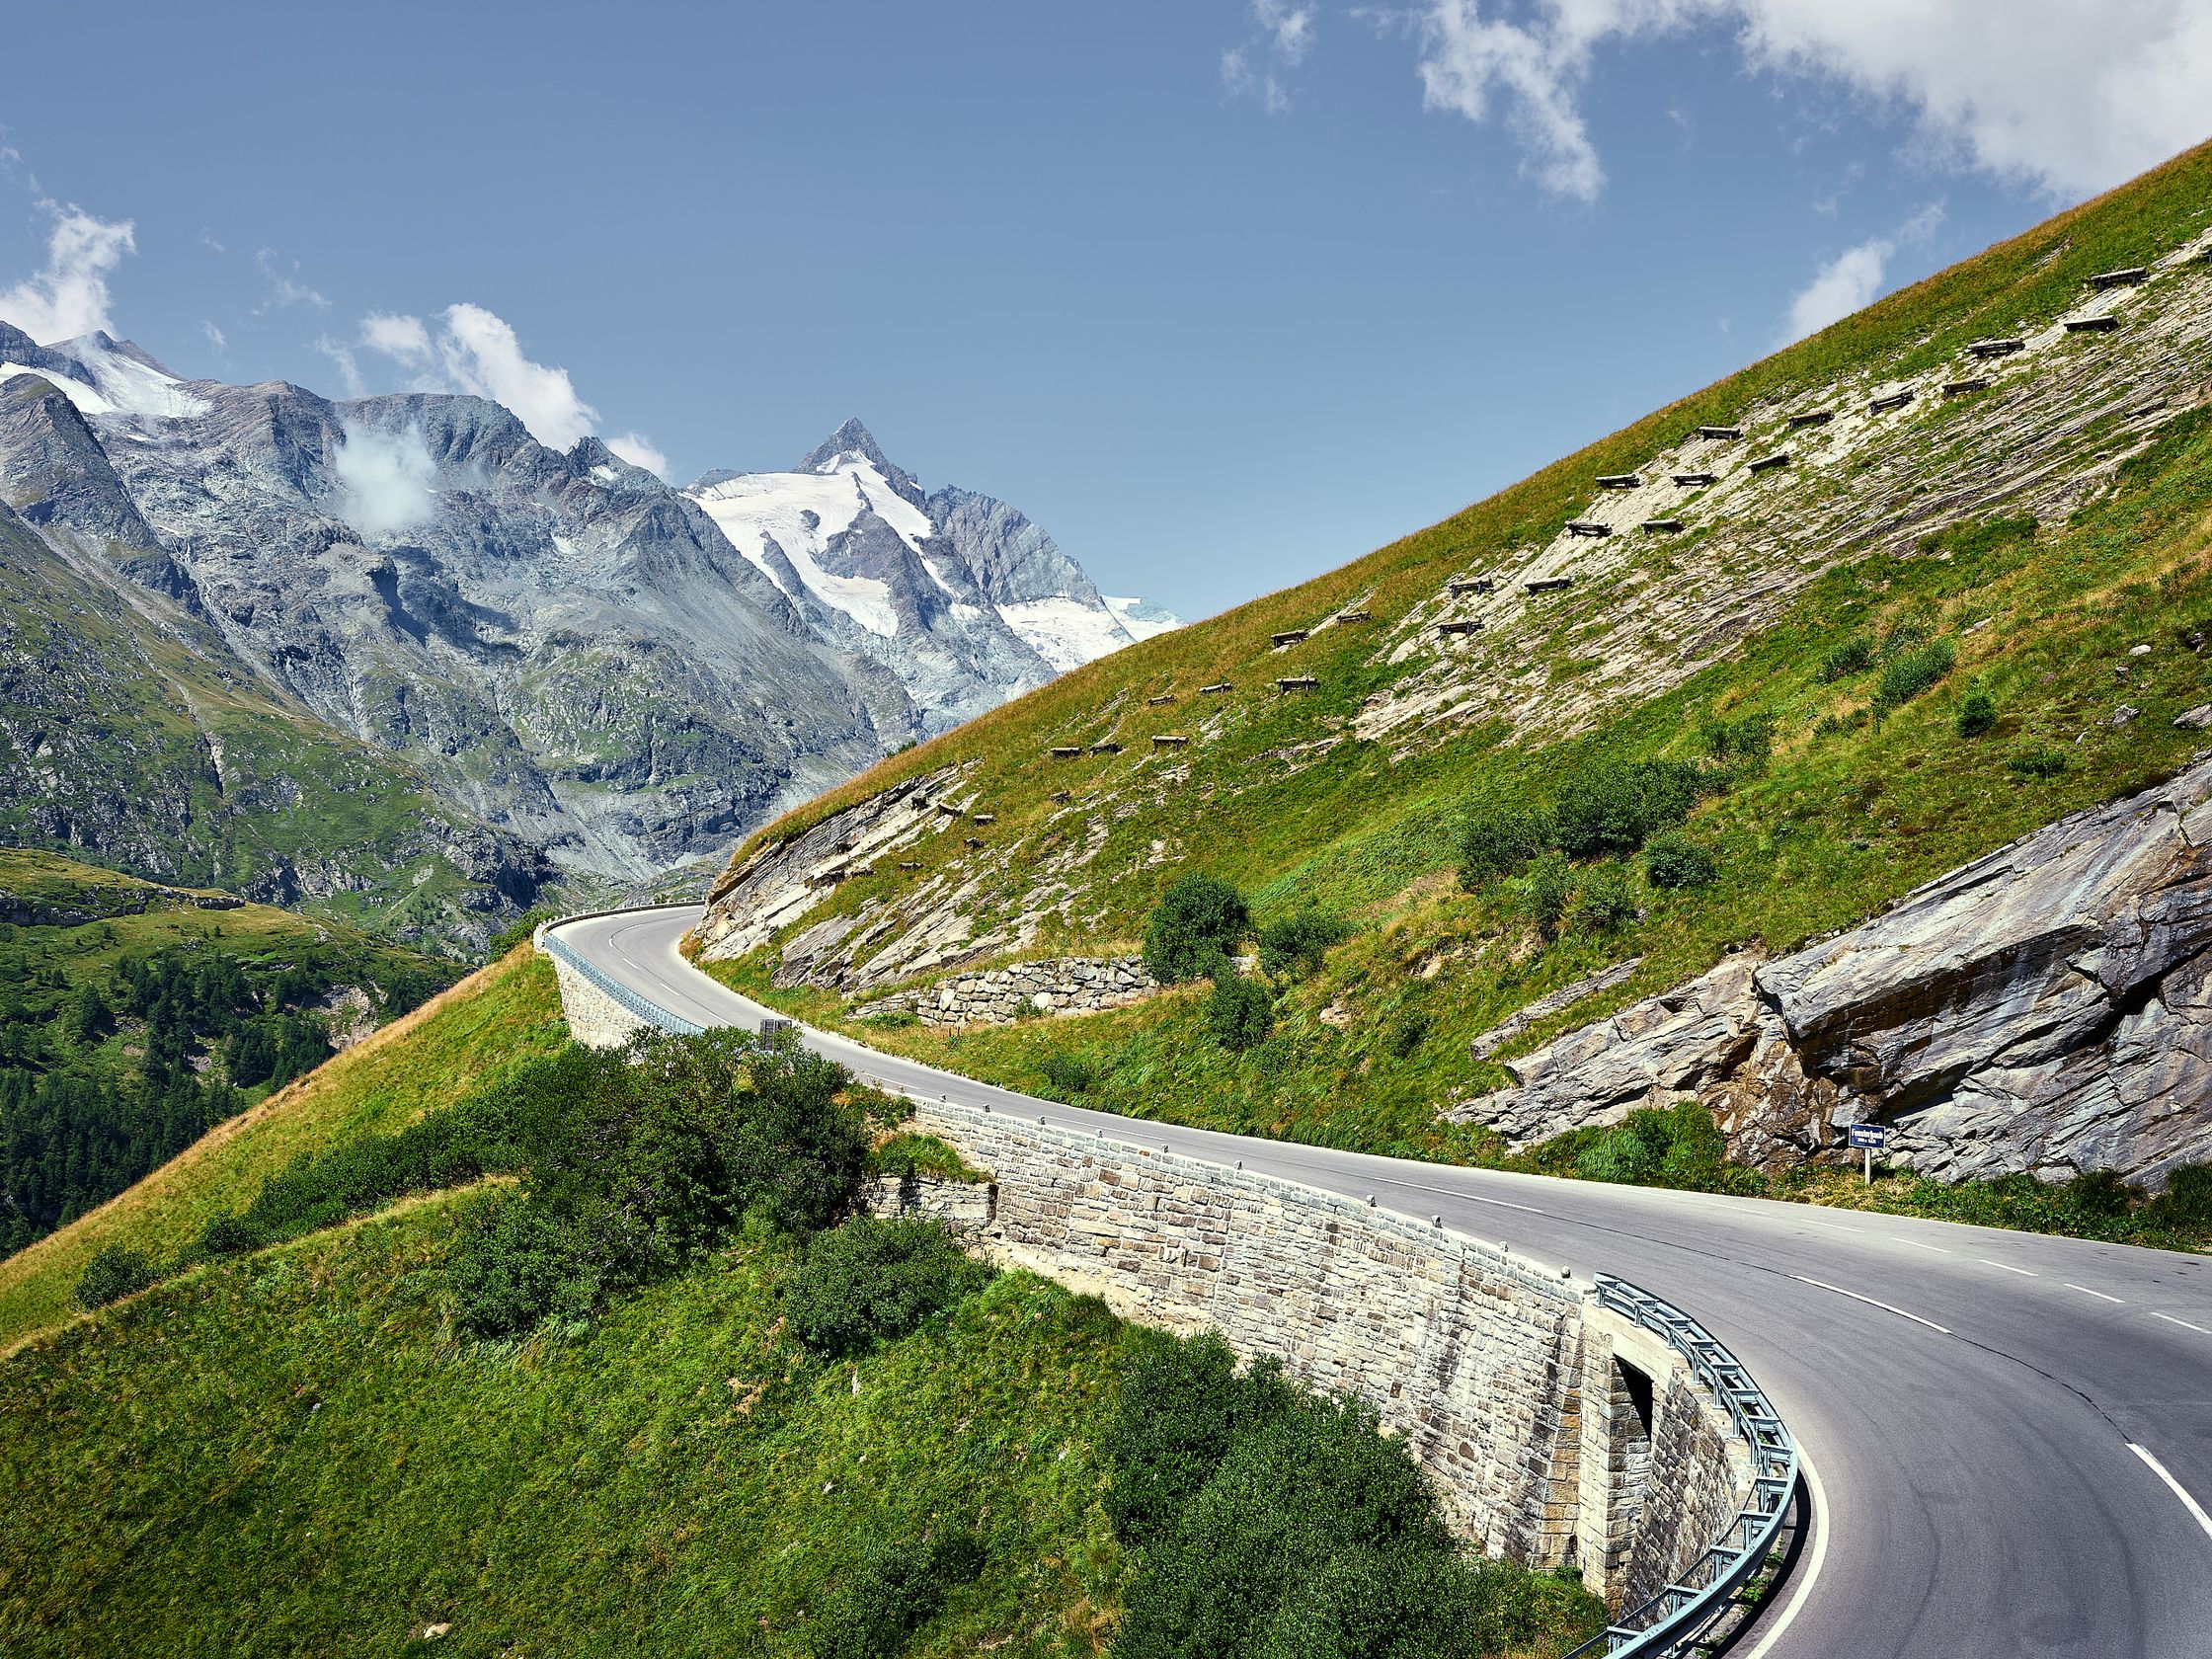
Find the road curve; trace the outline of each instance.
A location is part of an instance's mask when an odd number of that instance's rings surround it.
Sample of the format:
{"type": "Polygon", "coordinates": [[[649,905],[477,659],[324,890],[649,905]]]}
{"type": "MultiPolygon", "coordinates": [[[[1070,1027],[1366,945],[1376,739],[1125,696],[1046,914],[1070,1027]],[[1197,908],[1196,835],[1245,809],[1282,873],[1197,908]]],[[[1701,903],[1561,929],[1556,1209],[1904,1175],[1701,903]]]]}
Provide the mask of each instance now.
{"type": "MultiPolygon", "coordinates": [[[[1695,1314],[1750,1367],[1796,1433],[1825,1500],[1826,1522],[1782,1596],[1739,1653],[1747,1658],[2207,1659],[2212,1649],[2212,1264],[2202,1257],[1781,1203],[1596,1184],[1398,1160],[1131,1120],[1021,1095],[808,1029],[810,1048],[902,1088],[1171,1145],[1177,1152],[1299,1179],[1513,1244],[1547,1262],[1620,1274],[1695,1314]]],[[[678,953],[697,907],[671,907],[582,919],[560,927],[562,942],[634,992],[702,1026],[754,1026],[769,1010],[717,985],[678,953]]]]}

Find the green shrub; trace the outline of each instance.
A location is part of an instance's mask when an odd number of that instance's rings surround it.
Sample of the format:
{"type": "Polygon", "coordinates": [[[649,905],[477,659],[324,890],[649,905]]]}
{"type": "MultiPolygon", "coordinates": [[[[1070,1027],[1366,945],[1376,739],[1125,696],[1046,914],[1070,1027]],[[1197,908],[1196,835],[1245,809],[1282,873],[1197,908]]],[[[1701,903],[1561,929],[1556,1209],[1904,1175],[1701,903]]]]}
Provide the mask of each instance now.
{"type": "Polygon", "coordinates": [[[1236,1357],[1219,1335],[1209,1332],[1185,1341],[1138,1327],[1131,1332],[1137,1350],[1099,1443],[1113,1472],[1103,1503],[1119,1540],[1141,1550],[1172,1527],[1223,1459],[1238,1429],[1273,1411],[1281,1382],[1277,1366],[1264,1361],[1240,1376],[1236,1357]]]}
{"type": "Polygon", "coordinates": [[[498,962],[517,945],[530,938],[538,924],[555,918],[560,913],[554,906],[539,906],[531,908],[506,927],[492,935],[487,947],[485,961],[498,962]]]}
{"type": "Polygon", "coordinates": [[[839,1226],[816,1234],[780,1286],[783,1305],[792,1334],[809,1350],[828,1358],[846,1357],[909,1332],[988,1280],[989,1270],[968,1258],[944,1223],[920,1216],[886,1220],[858,1216],[839,1226]]]}
{"type": "Polygon", "coordinates": [[[2212,1164],[2197,1163],[2179,1166],[2170,1171],[2166,1190],[2145,1207],[2145,1218],[2150,1224],[2184,1232],[2212,1232],[2212,1164]]]}
{"type": "Polygon", "coordinates": [[[1956,650],[1950,641],[1937,639],[1907,649],[1888,662],[1878,680],[1873,705],[1877,712],[1885,712],[1901,705],[1937,683],[1949,672],[1955,662],[1956,650]]]}
{"type": "Polygon", "coordinates": [[[1552,845],[1556,830],[1550,812],[1541,809],[1522,810],[1487,804],[1476,808],[1462,826],[1459,838],[1462,884],[1470,893],[1495,879],[1516,874],[1552,845]]]}
{"type": "Polygon", "coordinates": [[[971,1183],[984,1181],[986,1177],[966,1164],[956,1147],[936,1136],[908,1132],[892,1136],[872,1152],[871,1164],[876,1174],[898,1178],[922,1177],[971,1183]]]}
{"type": "Polygon", "coordinates": [[[1098,1069],[1093,1061],[1086,1056],[1063,1050],[1055,1050],[1046,1054],[1041,1062],[1041,1067],[1047,1086],[1054,1091],[1056,1097],[1065,1100],[1071,1096],[1084,1094],[1097,1085],[1098,1069]]]}
{"type": "Polygon", "coordinates": [[[1403,1015],[1391,1029],[1387,1042],[1387,1049],[1392,1058],[1399,1061],[1407,1060],[1425,1043],[1433,1028],[1433,1016],[1424,1008],[1416,1007],[1403,1015]]]}
{"type": "Polygon", "coordinates": [[[1428,1481],[1402,1439],[1382,1434],[1374,1408],[1352,1397],[1319,1398],[1291,1387],[1270,1360],[1238,1376],[1233,1355],[1211,1334],[1185,1343],[1151,1332],[1133,1332],[1136,1351],[1101,1441],[1112,1470],[1105,1503],[1119,1538],[1135,1548],[1137,1564],[1113,1649],[1116,1659],[1318,1655],[1339,1659],[1418,1659],[1484,1654],[1528,1643],[1567,1609],[1595,1608],[1563,1583],[1549,1589],[1517,1568],[1479,1566],[1467,1558],[1447,1530],[1428,1481]]]}
{"type": "Polygon", "coordinates": [[[99,1308],[147,1288],[162,1276],[154,1259],[137,1249],[118,1244],[108,1244],[91,1258],[73,1290],[77,1305],[87,1310],[99,1308]]]}
{"type": "Polygon", "coordinates": [[[574,1320],[588,1315],[597,1295],[597,1277],[573,1234],[545,1211],[514,1194],[500,1194],[477,1207],[447,1267],[447,1282],[453,1296],[455,1323],[481,1338],[500,1338],[523,1334],[557,1311],[574,1320]]]}
{"type": "Polygon", "coordinates": [[[837,1585],[823,1613],[820,1632],[813,1644],[814,1659],[894,1659],[906,1649],[909,1637],[939,1610],[950,1588],[974,1580],[986,1562],[986,1549],[973,1534],[962,1530],[938,1538],[873,1546],[837,1585]]]}
{"type": "Polygon", "coordinates": [[[1997,711],[1993,698],[1987,692],[1975,691],[1968,694],[1960,703],[1956,717],[1956,730],[1961,739],[1971,740],[1986,734],[1996,725],[1997,711]]]}
{"type": "Polygon", "coordinates": [[[1564,919],[1574,892],[1572,872],[1564,859],[1552,854],[1537,861],[1521,880],[1517,897],[1519,909],[1537,930],[1547,937],[1555,935],[1564,919]]]}
{"type": "Polygon", "coordinates": [[[2064,750],[2046,747],[2025,751],[2008,758],[2007,766],[2014,775],[2023,779],[2050,779],[2060,776],[2067,770],[2069,759],[2064,750]]]}
{"type": "Polygon", "coordinates": [[[1604,761],[1585,766],[1562,788],[1555,811],[1558,848],[1573,859],[1633,854],[1651,834],[1686,818],[1707,786],[1706,774],[1698,765],[1664,760],[1644,760],[1629,762],[1604,761]]]}
{"type": "Polygon", "coordinates": [[[1575,919],[1578,928],[1592,932],[1611,932],[1636,918],[1638,908],[1636,895],[1627,867],[1618,864],[1608,864],[1591,871],[1576,897],[1575,919]]]}
{"type": "Polygon", "coordinates": [[[1217,974],[1205,1008],[1209,1032],[1220,1046],[1231,1052],[1244,1052],[1264,1042],[1273,1028],[1273,1001],[1263,981],[1243,978],[1230,967],[1217,974]]]}
{"type": "Polygon", "coordinates": [[[1871,640],[1862,635],[1856,635],[1838,644],[1827,653],[1822,665],[1821,679],[1831,683],[1853,676],[1870,667],[1874,659],[1874,649],[1871,640]]]}
{"type": "Polygon", "coordinates": [[[1145,933],[1144,956],[1147,971],[1162,984],[1182,983],[1210,974],[1216,961],[1232,952],[1245,936],[1250,922],[1246,902],[1235,888],[1218,878],[1196,873],[1185,875],[1172,884],[1148,917],[1145,933]]]}
{"type": "Polygon", "coordinates": [[[1718,863],[1710,850],[1682,830],[1670,830],[1656,834],[1645,844],[1644,855],[1647,878],[1654,888],[1675,890],[1706,886],[1716,878],[1718,863]]]}
{"type": "Polygon", "coordinates": [[[593,1052],[577,1064],[577,1086],[548,1102],[527,1131],[525,1188],[532,1202],[571,1226],[609,1287],[642,1282],[673,1267],[750,1217],[779,1230],[801,1233],[829,1224],[848,1210],[866,1170],[869,1137],[861,1111],[836,1098],[845,1078],[842,1068],[799,1047],[787,1032],[771,1039],[726,1028],[691,1038],[644,1033],[620,1050],[593,1052]]]}
{"type": "Polygon", "coordinates": [[[1754,770],[1766,763],[1771,756],[1778,720],[1773,714],[1759,713],[1744,716],[1732,721],[1708,720],[1702,724],[1701,735],[1705,748],[1713,759],[1723,762],[1734,761],[1754,770]]]}
{"type": "Polygon", "coordinates": [[[1584,1179],[1698,1190],[1741,1190],[1756,1184],[1756,1178],[1726,1164],[1726,1143],[1706,1108],[1695,1101],[1684,1101],[1672,1107],[1633,1109],[1617,1127],[1583,1137],[1573,1162],[1574,1173],[1584,1179]]]}
{"type": "Polygon", "coordinates": [[[1326,951],[1349,936],[1349,927],[1340,916],[1310,908],[1263,926],[1258,933],[1260,964],[1266,973],[1310,975],[1321,967],[1326,951]]]}

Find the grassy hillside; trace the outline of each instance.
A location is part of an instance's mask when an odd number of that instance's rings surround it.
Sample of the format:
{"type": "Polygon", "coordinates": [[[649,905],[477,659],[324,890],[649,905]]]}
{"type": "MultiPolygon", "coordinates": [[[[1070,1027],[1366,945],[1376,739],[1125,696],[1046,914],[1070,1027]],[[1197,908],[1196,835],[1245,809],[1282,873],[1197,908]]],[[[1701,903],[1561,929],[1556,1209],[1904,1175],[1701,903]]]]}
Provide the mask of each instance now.
{"type": "Polygon", "coordinates": [[[1234,1053],[1208,1039],[1202,991],[1080,1020],[949,1036],[878,1023],[874,1039],[989,1077],[1113,1108],[1448,1158],[1494,1154],[1484,1133],[1434,1125],[1440,1105],[1504,1081],[1498,1062],[1707,968],[1735,943],[1784,950],[1864,916],[1921,882],[2054,818],[2171,774],[2204,744],[2172,718],[2212,697],[2212,435],[2202,353],[2212,334],[2212,146],[1908,289],[1431,527],[1306,584],[1110,657],[876,769],[758,835],[738,854],[704,937],[729,936],[737,877],[829,816],[918,777],[971,817],[917,820],[748,956],[713,971],[832,1024],[899,981],[880,972],[909,938],[973,940],[986,961],[1131,950],[1167,884],[1191,869],[1223,876],[1251,896],[1260,924],[1318,905],[1354,934],[1282,997],[1268,1041],[1234,1053]],[[1683,830],[1714,869],[1705,885],[1660,887],[1641,858],[1577,857],[1562,870],[1462,883],[1462,832],[1486,812],[1550,806],[1577,780],[1637,760],[1699,768],[1704,791],[1683,830]],[[1475,1062],[1469,1042],[1536,997],[1629,957],[1635,973],[1475,1062]],[[2148,284],[2100,292],[2089,276],[2156,262],[2148,284]],[[1987,337],[2021,337],[2024,350],[1984,362],[1963,348],[1987,337]],[[2064,332],[2062,318],[2108,308],[2115,333],[2064,332]],[[1567,591],[1524,595],[1523,581],[1571,575],[1567,591]],[[1582,540],[1566,524],[1610,517],[1612,536],[1582,540]],[[1596,481],[1620,473],[1644,482],[1619,498],[1596,481]],[[1480,576],[1495,592],[1455,595],[1448,585],[1480,576]],[[1749,461],[1784,450],[1794,464],[1754,473],[1749,461]],[[1438,621],[1481,620],[1470,637],[1439,634],[1438,621]],[[1916,393],[1904,407],[1869,407],[1896,386],[1916,393]],[[821,942],[835,917],[862,943],[821,942]]]}
{"type": "Polygon", "coordinates": [[[566,1042],[552,971],[524,946],[332,1060],[301,1079],[218,1127],[132,1188],[0,1264],[0,1350],[72,1317],[71,1291],[92,1257],[106,1245],[120,1245],[158,1256],[172,1255],[196,1237],[213,1217],[244,1207],[265,1179],[298,1156],[405,1124],[423,1112],[566,1042]]]}
{"type": "Polygon", "coordinates": [[[540,1028],[513,1029],[544,971],[517,956],[453,991],[358,1071],[282,1113],[284,1145],[322,1154],[273,1187],[323,1183],[352,1218],[273,1244],[239,1233],[177,1259],[177,1220],[231,1209],[270,1172],[274,1121],[255,1151],[173,1163],[163,1192],[136,1192],[68,1232],[161,1251],[167,1276],[0,1358],[0,1646],[23,1655],[379,1653],[434,1639],[464,1655],[738,1652],[830,1659],[976,1653],[1097,1655],[1126,1632],[1142,1651],[1267,1652],[1270,1627],[1345,1631],[1332,1651],[1415,1659],[1549,1659],[1597,1629],[1603,1611],[1574,1582],[1466,1557],[1405,1449],[1364,1406],[1304,1395],[1267,1366],[1239,1375],[1226,1348],[1125,1326],[1094,1300],[968,1260],[943,1226],[849,1214],[896,1111],[797,1049],[725,1033],[594,1058],[572,1046],[523,1069],[540,1028]],[[351,1145],[387,1170],[437,1168],[419,1131],[443,1125],[459,1184],[391,1201],[327,1155],[351,1145]],[[1231,1594],[1204,1564],[1226,1541],[1252,1566],[1231,1594]],[[1304,1496],[1316,1481],[1345,1500],[1317,1515],[1304,1496]],[[1191,1646],[1192,1620],[1245,1638],[1191,1646]]]}
{"type": "Polygon", "coordinates": [[[46,853],[0,848],[0,1253],[10,1252],[120,1191],[225,1119],[251,1106],[384,1021],[404,1014],[459,977],[459,966],[350,928],[213,892],[165,888],[46,853]]]}
{"type": "Polygon", "coordinates": [[[439,1650],[472,1655],[806,1651],[790,1637],[874,1544],[920,1539],[950,1518],[979,1518],[990,1537],[988,1571],[959,1593],[915,1652],[1089,1653],[1116,1595],[1121,1563],[1097,1503],[1104,1476],[1090,1435],[1102,1394],[1114,1383],[1125,1329],[1100,1306],[1024,1276],[999,1280],[948,1323],[905,1338],[856,1365],[813,1362],[778,1327],[773,1261],[747,1251],[625,1303],[588,1332],[510,1348],[455,1343],[434,1294],[454,1206],[436,1202],[163,1286],[73,1335],[0,1364],[0,1639],[14,1654],[278,1654],[411,1652],[428,1627],[448,1626],[439,1650]]]}

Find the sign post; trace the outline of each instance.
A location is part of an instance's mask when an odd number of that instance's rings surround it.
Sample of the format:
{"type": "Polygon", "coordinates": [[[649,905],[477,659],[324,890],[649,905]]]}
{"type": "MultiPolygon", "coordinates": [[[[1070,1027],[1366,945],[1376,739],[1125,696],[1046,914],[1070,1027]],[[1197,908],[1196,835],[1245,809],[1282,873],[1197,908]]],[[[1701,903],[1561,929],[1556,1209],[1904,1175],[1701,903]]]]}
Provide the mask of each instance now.
{"type": "Polygon", "coordinates": [[[1860,1124],[1848,1127],[1848,1146],[1864,1150],[1864,1183],[1870,1187],[1872,1158],[1875,1150],[1886,1149],[1887,1126],[1860,1124]]]}

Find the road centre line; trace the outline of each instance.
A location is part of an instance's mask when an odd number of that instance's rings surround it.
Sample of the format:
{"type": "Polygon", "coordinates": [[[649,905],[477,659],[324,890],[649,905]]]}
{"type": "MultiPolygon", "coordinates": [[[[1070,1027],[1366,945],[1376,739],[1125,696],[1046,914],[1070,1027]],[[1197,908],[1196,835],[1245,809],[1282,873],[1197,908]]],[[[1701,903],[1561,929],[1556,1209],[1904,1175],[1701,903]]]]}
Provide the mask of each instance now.
{"type": "Polygon", "coordinates": [[[2035,1277],[2039,1276],[2032,1271],[1989,1258],[1975,1258],[1982,1263],[2022,1276],[2035,1277]]]}
{"type": "Polygon", "coordinates": [[[1892,1240],[1909,1246],[1938,1253],[1953,1253],[1949,1249],[1899,1235],[1890,1235],[1892,1240]]]}
{"type": "Polygon", "coordinates": [[[2124,1304],[2123,1300],[2071,1282],[2066,1282],[2066,1287],[2100,1300],[2117,1304],[2124,1304]]]}
{"type": "Polygon", "coordinates": [[[1800,1275],[1790,1275],[1795,1280],[1882,1309],[1906,1318],[1946,1335],[1953,1334],[1949,1329],[1895,1305],[1835,1285],[1800,1275]]]}
{"type": "Polygon", "coordinates": [[[2201,1334],[2212,1335],[2212,1330],[2173,1315],[2153,1310],[2153,1316],[2201,1334]]]}
{"type": "Polygon", "coordinates": [[[1793,1218],[1801,1224],[1857,1236],[1859,1229],[1849,1226],[1812,1220],[1808,1218],[1793,1218]]]}
{"type": "Polygon", "coordinates": [[[2212,1536],[2212,1517],[2152,1453],[2139,1444],[2129,1442],[2129,1449],[2151,1468],[2176,1496],[2208,1536],[2212,1536]]]}

